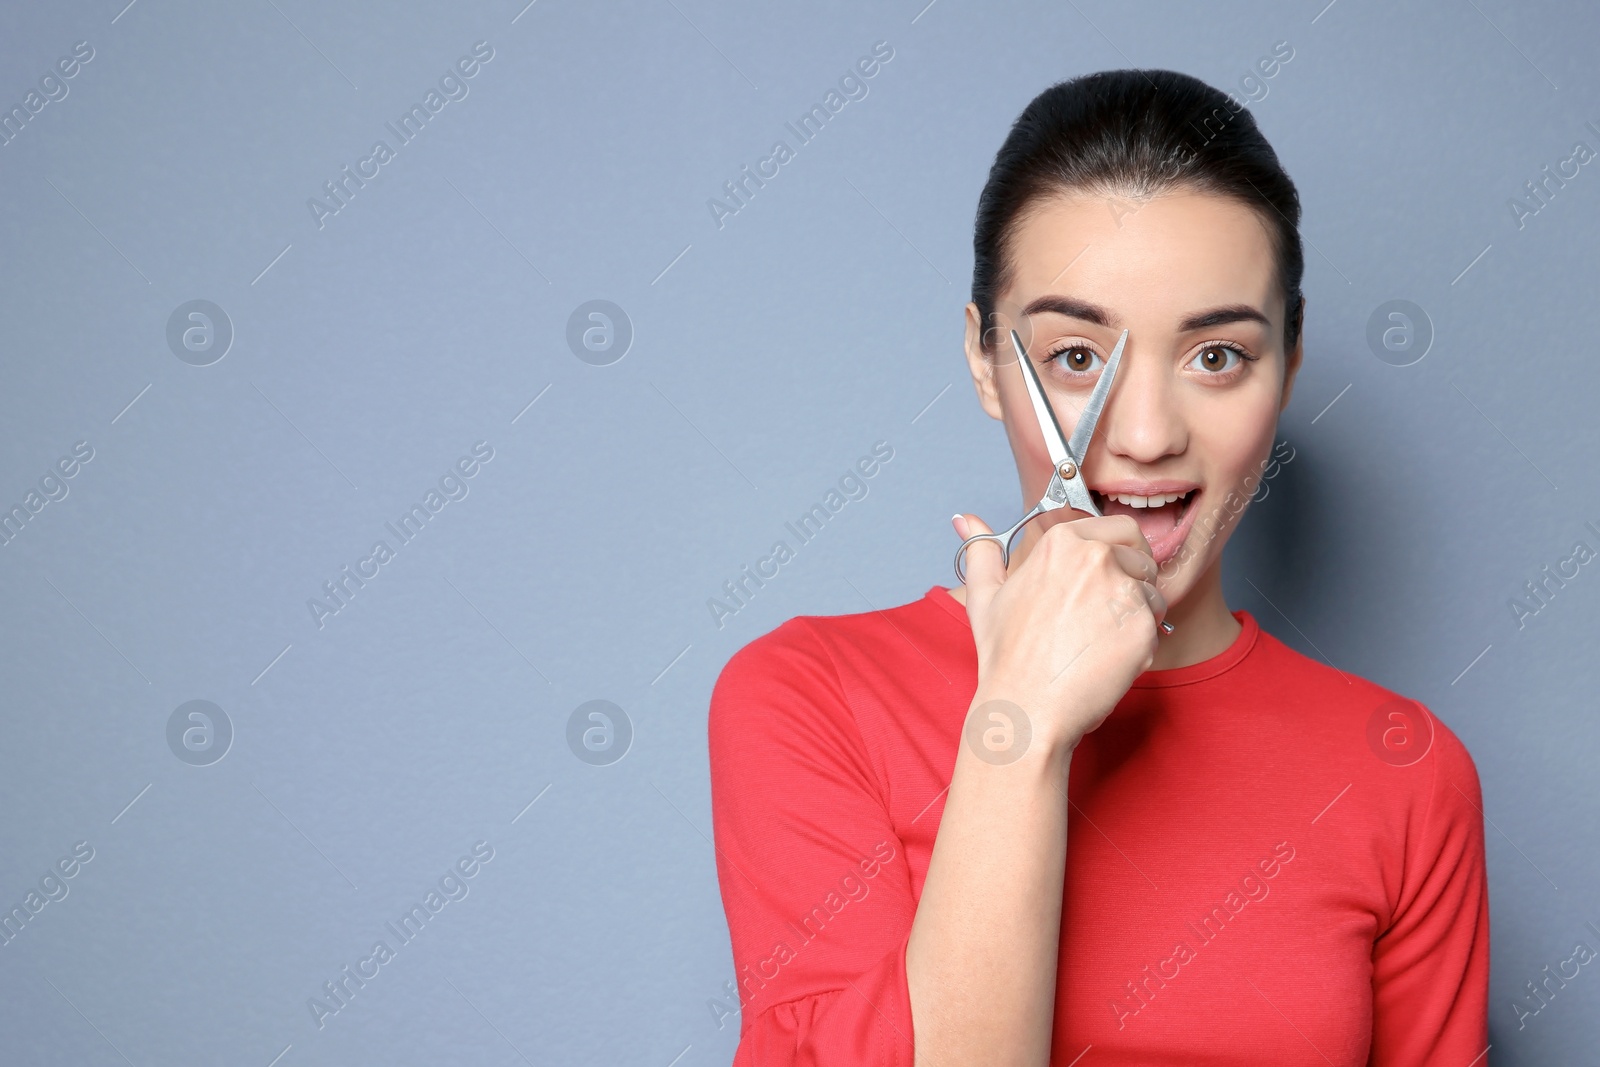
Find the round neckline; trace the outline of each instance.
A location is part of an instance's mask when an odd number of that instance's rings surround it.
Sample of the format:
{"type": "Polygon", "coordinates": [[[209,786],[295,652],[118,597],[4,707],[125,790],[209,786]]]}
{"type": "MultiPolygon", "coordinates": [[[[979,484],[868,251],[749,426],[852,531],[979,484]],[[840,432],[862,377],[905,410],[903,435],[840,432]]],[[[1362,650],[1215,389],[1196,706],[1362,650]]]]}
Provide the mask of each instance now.
{"type": "MultiPolygon", "coordinates": [[[[1243,608],[1229,612],[1240,623],[1241,629],[1229,646],[1213,657],[1181,667],[1145,671],[1134,680],[1131,688],[1159,688],[1190,684],[1216,677],[1237,666],[1255,646],[1260,633],[1259,624],[1253,615],[1243,608]]],[[[925,598],[930,599],[970,632],[970,623],[963,605],[954,598],[947,587],[936,585],[930,588],[925,598]]]]}

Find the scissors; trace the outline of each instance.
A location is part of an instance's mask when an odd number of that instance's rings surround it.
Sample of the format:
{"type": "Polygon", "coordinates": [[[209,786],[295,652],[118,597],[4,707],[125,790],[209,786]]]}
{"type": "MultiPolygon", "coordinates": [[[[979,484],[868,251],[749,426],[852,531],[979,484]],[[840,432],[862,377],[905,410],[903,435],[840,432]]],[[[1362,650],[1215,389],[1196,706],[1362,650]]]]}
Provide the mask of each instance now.
{"type": "MultiPolygon", "coordinates": [[[[1129,332],[1123,331],[1080,416],[1069,439],[1064,436],[1036,372],[1017,332],[1014,328],[1009,334],[1024,374],[1025,384],[1053,466],[1051,479],[1042,498],[1008,530],[997,533],[979,533],[964,540],[955,555],[955,569],[959,581],[965,585],[964,559],[969,548],[978,542],[992,541],[1000,547],[1003,563],[1008,564],[1012,543],[1023,527],[1038,516],[1067,506],[1095,517],[1102,514],[1094,503],[1082,471],[1082,463],[1112,387],[1129,332]]],[[[1172,633],[1176,628],[1164,620],[1160,626],[1165,633],[1172,633]]]]}

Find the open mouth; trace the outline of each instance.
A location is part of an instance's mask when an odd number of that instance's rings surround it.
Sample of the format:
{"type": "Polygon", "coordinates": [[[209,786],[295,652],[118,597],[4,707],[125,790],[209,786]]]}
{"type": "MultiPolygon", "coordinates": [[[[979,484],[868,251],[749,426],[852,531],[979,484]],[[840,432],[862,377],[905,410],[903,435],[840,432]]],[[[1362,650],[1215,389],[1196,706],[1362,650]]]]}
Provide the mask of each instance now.
{"type": "Polygon", "coordinates": [[[1197,488],[1181,493],[1170,493],[1147,496],[1119,493],[1107,494],[1091,489],[1092,499],[1103,515],[1128,515],[1136,521],[1149,544],[1158,565],[1175,555],[1193,524],[1193,504],[1201,492],[1197,488]]]}

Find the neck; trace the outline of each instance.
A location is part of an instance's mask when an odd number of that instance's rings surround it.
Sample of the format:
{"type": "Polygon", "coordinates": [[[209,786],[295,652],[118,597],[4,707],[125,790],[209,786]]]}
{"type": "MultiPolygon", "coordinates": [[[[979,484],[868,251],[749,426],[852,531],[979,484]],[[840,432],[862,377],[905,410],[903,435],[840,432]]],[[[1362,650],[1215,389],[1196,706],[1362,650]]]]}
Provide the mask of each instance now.
{"type": "Polygon", "coordinates": [[[1243,628],[1229,611],[1223,594],[1221,580],[1221,560],[1220,555],[1199,577],[1194,585],[1178,603],[1170,605],[1166,618],[1176,629],[1172,634],[1162,633],[1151,670],[1163,670],[1186,666],[1213,658],[1228,649],[1243,628]]]}

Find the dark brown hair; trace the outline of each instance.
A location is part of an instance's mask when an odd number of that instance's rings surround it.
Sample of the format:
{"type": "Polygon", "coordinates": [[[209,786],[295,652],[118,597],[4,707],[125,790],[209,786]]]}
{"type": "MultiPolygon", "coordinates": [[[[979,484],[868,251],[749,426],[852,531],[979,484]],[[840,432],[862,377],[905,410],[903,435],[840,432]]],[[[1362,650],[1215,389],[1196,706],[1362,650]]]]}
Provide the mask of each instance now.
{"type": "Polygon", "coordinates": [[[1055,193],[1082,191],[1143,199],[1181,186],[1229,197],[1260,211],[1272,234],[1280,287],[1286,301],[1285,353],[1293,350],[1302,326],[1303,251],[1298,230],[1300,205],[1296,188],[1243,103],[1192,76],[1168,70],[1113,70],[1086,75],[1053,85],[1040,94],[1020,113],[996,157],[980,197],[975,224],[972,298],[980,313],[986,346],[993,331],[996,298],[1012,280],[1006,246],[1024,213],[1055,193]]]}

